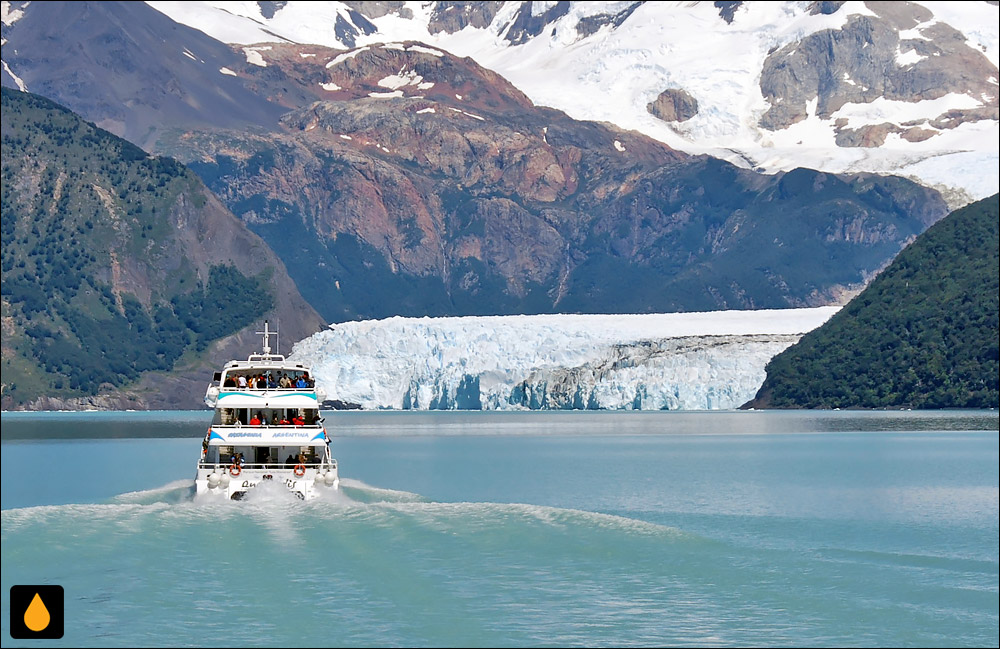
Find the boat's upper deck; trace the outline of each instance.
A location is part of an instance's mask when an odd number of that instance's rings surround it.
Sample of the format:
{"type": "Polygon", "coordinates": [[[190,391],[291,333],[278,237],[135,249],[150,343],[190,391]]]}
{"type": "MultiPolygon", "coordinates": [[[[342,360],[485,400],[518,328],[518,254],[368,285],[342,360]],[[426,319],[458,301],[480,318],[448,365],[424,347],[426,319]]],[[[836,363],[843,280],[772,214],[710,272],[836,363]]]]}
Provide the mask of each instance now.
{"type": "Polygon", "coordinates": [[[217,373],[206,394],[206,403],[213,407],[231,407],[317,408],[326,396],[317,387],[306,366],[277,359],[251,359],[245,362],[237,361],[230,362],[222,371],[217,373]]]}
{"type": "Polygon", "coordinates": [[[221,372],[216,373],[214,380],[220,389],[225,392],[249,390],[253,391],[284,390],[310,391],[315,389],[315,382],[307,366],[285,360],[283,356],[275,355],[253,355],[246,361],[230,361],[221,372]]]}
{"type": "Polygon", "coordinates": [[[265,320],[261,353],[250,355],[245,361],[235,360],[228,362],[221,371],[216,372],[206,392],[205,404],[214,408],[252,408],[299,409],[318,408],[325,398],[323,391],[318,389],[308,367],[300,363],[287,360],[283,355],[272,353],[268,341],[269,337],[276,336],[276,332],[271,332],[265,320]]]}

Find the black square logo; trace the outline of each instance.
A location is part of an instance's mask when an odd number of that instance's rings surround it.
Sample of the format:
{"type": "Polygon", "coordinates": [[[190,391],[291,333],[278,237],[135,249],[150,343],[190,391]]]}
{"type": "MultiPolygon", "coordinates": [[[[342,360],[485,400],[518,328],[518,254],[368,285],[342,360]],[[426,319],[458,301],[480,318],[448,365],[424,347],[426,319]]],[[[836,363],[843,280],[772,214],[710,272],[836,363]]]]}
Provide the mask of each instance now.
{"type": "Polygon", "coordinates": [[[10,636],[15,639],[58,639],[64,636],[64,590],[62,586],[54,585],[16,585],[10,587],[10,636]]]}

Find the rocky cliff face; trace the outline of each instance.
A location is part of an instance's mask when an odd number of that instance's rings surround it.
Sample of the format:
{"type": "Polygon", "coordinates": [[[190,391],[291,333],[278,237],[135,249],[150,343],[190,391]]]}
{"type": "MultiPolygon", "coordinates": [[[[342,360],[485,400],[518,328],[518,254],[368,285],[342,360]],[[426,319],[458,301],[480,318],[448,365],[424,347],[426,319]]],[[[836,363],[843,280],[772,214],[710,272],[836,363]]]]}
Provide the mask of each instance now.
{"type": "MultiPolygon", "coordinates": [[[[933,20],[931,12],[921,6],[905,2],[867,2],[869,15],[852,15],[841,28],[820,31],[771,53],[765,61],[760,83],[761,90],[771,107],[761,118],[761,126],[771,130],[784,129],[806,118],[810,113],[827,120],[848,104],[871,104],[878,100],[917,102],[939,99],[951,93],[984,98],[983,104],[965,109],[949,110],[932,119],[918,119],[908,123],[874,123],[852,128],[849,118],[837,120],[837,145],[844,146],[877,147],[882,145],[891,132],[911,141],[918,141],[932,136],[936,131],[928,129],[953,129],[964,123],[998,119],[996,68],[983,53],[970,46],[963,35],[950,26],[933,20]]],[[[816,12],[833,3],[816,4],[816,12]]]]}
{"type": "Polygon", "coordinates": [[[536,103],[561,109],[578,118],[606,121],[645,133],[680,150],[715,155],[738,165],[775,172],[804,167],[834,172],[849,170],[901,174],[948,193],[952,208],[996,192],[996,152],[998,100],[995,3],[824,2],[712,3],[590,2],[586,3],[432,2],[420,7],[401,2],[350,2],[327,6],[270,1],[227,6],[216,3],[14,3],[4,4],[2,83],[49,96],[112,131],[150,149],[164,126],[273,128],[281,113],[323,98],[321,74],[309,86],[282,85],[282,72],[261,55],[283,44],[311,44],[320,50],[300,54],[312,58],[325,46],[341,53],[360,45],[418,40],[460,56],[467,55],[510,79],[536,103]],[[264,68],[252,83],[235,71],[241,62],[264,68]],[[986,168],[985,178],[961,171],[971,166],[986,168]]]}
{"type": "Polygon", "coordinates": [[[659,94],[658,98],[647,105],[648,111],[658,118],[668,122],[676,121],[680,122],[688,120],[695,116],[698,111],[698,104],[696,99],[682,89],[668,89],[659,94]]]}
{"type": "Polygon", "coordinates": [[[52,2],[26,4],[16,20],[3,20],[5,87],[15,86],[60,102],[96,125],[148,149],[163,127],[180,122],[192,125],[234,127],[277,122],[283,108],[250,91],[233,76],[219,73],[246,60],[245,54],[190,28],[176,23],[141,2],[52,2]],[[11,83],[11,71],[16,70],[16,84],[11,83]]]}
{"type": "Polygon", "coordinates": [[[328,320],[395,315],[577,311],[606,312],[769,307],[824,304],[845,288],[861,284],[905,243],[947,210],[936,194],[906,181],[868,176],[836,176],[803,170],[778,177],[761,176],[712,159],[687,156],[651,139],[604,124],[578,122],[557,111],[537,107],[500,77],[472,62],[415,42],[337,52],[287,44],[259,52],[266,66],[245,64],[234,72],[279,102],[298,93],[316,92],[322,99],[288,112],[281,120],[282,131],[269,135],[191,131],[160,143],[164,150],[189,163],[230,208],[275,247],[306,296],[328,320]]]}
{"type": "MultiPolygon", "coordinates": [[[[501,1],[492,0],[480,2],[453,2],[436,4],[431,15],[428,26],[431,33],[445,32],[450,34],[460,31],[466,27],[484,28],[489,26],[504,3],[501,1]]],[[[392,8],[385,8],[387,12],[392,8]]]]}

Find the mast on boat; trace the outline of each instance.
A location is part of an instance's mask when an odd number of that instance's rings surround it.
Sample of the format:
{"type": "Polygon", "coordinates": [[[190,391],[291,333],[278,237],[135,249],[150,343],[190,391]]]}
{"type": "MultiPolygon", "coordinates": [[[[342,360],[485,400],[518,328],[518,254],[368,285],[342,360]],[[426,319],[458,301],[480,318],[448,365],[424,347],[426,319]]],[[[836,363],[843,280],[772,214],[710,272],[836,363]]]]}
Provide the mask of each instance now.
{"type": "Polygon", "coordinates": [[[271,354],[270,340],[271,335],[275,337],[275,354],[278,354],[277,350],[278,340],[278,331],[271,332],[269,329],[269,324],[267,320],[265,320],[264,330],[255,333],[262,335],[262,355],[267,356],[271,354]]]}

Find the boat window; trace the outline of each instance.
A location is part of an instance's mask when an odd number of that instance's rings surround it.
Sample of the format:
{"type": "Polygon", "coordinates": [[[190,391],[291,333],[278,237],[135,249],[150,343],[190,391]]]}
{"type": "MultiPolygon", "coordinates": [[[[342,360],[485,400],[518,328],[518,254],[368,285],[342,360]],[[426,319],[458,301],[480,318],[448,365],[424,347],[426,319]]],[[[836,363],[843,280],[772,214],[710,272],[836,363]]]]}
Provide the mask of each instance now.
{"type": "Polygon", "coordinates": [[[236,426],[245,425],[246,420],[245,417],[245,409],[231,408],[233,409],[223,409],[223,413],[229,413],[222,415],[223,425],[231,425],[236,426]]]}
{"type": "Polygon", "coordinates": [[[220,426],[243,426],[284,427],[288,426],[301,427],[321,427],[322,421],[319,410],[314,408],[218,408],[213,415],[213,425],[220,426]]]}
{"type": "Polygon", "coordinates": [[[233,389],[266,390],[311,390],[315,388],[315,382],[307,370],[274,367],[237,368],[216,373],[216,378],[224,388],[233,389]]]}

